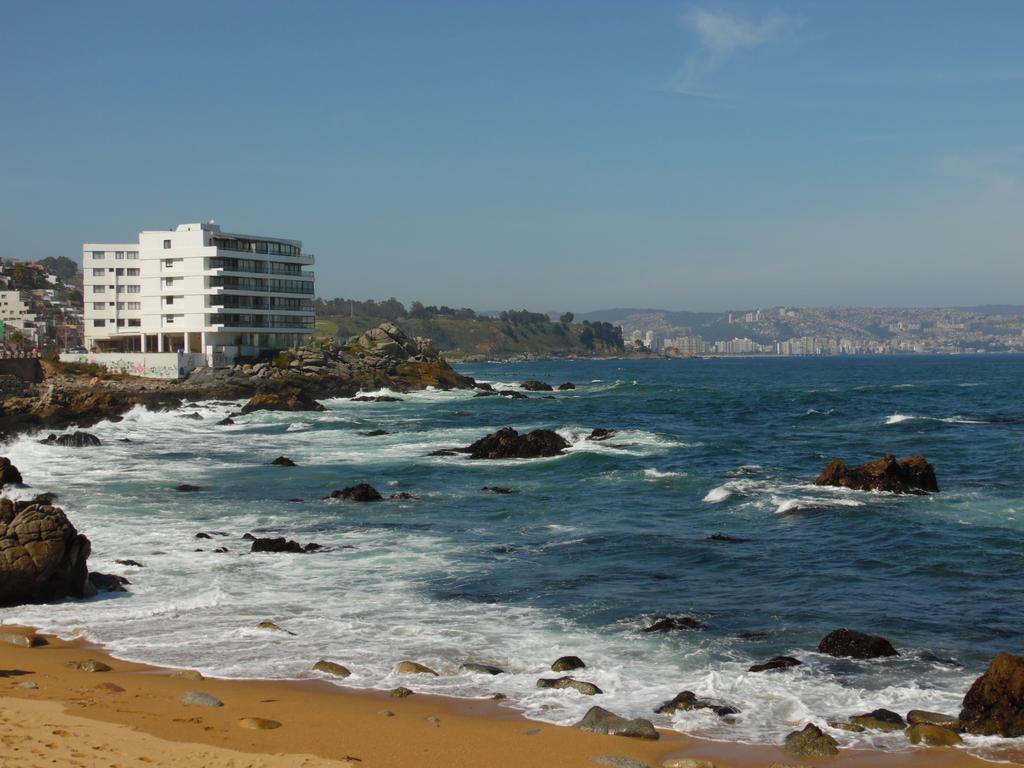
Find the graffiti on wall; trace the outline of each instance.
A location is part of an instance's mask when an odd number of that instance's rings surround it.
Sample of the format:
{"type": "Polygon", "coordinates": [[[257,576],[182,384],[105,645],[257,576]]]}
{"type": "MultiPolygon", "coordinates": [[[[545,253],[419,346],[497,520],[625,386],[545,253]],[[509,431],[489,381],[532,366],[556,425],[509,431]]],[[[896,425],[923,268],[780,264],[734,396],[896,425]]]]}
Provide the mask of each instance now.
{"type": "Polygon", "coordinates": [[[62,353],[60,357],[62,362],[74,362],[100,365],[113,372],[134,376],[162,379],[178,379],[183,378],[196,368],[206,366],[206,357],[200,353],[159,353],[151,354],[131,353],[127,354],[111,353],[62,353]]]}

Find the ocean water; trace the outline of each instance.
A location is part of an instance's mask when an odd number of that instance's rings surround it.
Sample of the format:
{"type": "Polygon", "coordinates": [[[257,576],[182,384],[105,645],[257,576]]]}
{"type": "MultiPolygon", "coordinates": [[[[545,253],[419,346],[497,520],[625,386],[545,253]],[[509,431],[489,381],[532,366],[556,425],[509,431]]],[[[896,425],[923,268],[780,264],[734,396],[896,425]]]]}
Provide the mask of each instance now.
{"type": "MultiPolygon", "coordinates": [[[[843,718],[878,707],[956,712],[970,683],[999,651],[1020,652],[1024,623],[1024,356],[746,360],[552,362],[463,366],[463,371],[481,380],[512,385],[530,378],[576,382],[577,390],[523,401],[436,390],[406,395],[399,404],[329,400],[323,413],[256,413],[227,428],[214,425],[238,404],[205,403],[167,414],[134,410],[123,421],[95,426],[102,447],[74,450],[21,438],[5,449],[33,489],[55,491],[72,519],[93,541],[92,569],[128,575],[132,594],[2,610],[0,619],[100,641],[122,657],[234,677],[305,678],[320,657],[342,662],[354,671],[346,686],[396,688],[472,697],[507,694],[506,704],[540,720],[570,724],[594,704],[704,737],[774,743],[801,722],[843,718]],[[912,497],[819,488],[812,481],[833,457],[857,463],[886,454],[924,453],[936,467],[941,493],[912,497]],[[464,445],[502,426],[555,428],[573,443],[566,455],[550,459],[492,462],[426,455],[434,449],[464,445]],[[834,659],[813,652],[822,636],[841,625],[887,636],[901,652],[898,658],[868,662],[834,659]],[[535,688],[554,658],[579,654],[589,666],[574,674],[606,691],[598,697],[535,688]],[[654,707],[684,689],[741,709],[732,723],[706,712],[653,715],[654,707]],[[247,531],[318,542],[331,550],[311,555],[248,554],[247,531]],[[386,494],[408,490],[421,500],[358,504],[324,499],[332,489],[367,481],[386,494]],[[694,616],[707,624],[703,630],[644,635],[639,629],[664,614],[694,616]],[[805,665],[783,673],[750,674],[746,667],[778,654],[796,655],[805,665]],[[437,678],[397,676],[394,667],[409,658],[440,671],[437,678]],[[496,678],[459,672],[464,661],[498,664],[509,672],[496,678]],[[595,426],[619,430],[599,444],[584,438],[595,426]],[[279,454],[297,461],[295,469],[267,466],[279,454]],[[481,493],[490,484],[513,487],[514,496],[481,493]],[[256,629],[269,618],[295,635],[256,629]],[[707,540],[717,531],[746,540],[736,543],[707,540]],[[116,565],[123,557],[142,561],[143,570],[116,565]],[[199,493],[177,493],[181,482],[202,486],[199,493]],[[390,431],[380,438],[359,435],[374,428],[390,431]],[[225,533],[196,540],[198,531],[225,533]]],[[[831,732],[845,745],[909,748],[903,736],[831,732]]],[[[972,748],[990,748],[997,740],[970,739],[972,748]]]]}

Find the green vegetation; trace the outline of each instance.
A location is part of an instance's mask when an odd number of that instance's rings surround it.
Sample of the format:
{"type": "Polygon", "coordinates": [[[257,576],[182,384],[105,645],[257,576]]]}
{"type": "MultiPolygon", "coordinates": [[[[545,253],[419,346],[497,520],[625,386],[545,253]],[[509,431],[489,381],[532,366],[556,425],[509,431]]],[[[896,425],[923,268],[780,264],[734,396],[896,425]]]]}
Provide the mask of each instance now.
{"type": "Polygon", "coordinates": [[[343,342],[383,322],[397,322],[409,336],[423,336],[431,339],[437,348],[452,357],[476,356],[499,357],[522,355],[582,356],[620,354],[624,348],[620,327],[601,322],[574,323],[572,313],[564,313],[558,322],[551,321],[547,315],[523,310],[502,312],[497,318],[479,315],[471,309],[430,306],[415,301],[407,308],[394,298],[382,302],[339,299],[316,301],[317,323],[316,336],[320,338],[334,337],[343,342]]]}

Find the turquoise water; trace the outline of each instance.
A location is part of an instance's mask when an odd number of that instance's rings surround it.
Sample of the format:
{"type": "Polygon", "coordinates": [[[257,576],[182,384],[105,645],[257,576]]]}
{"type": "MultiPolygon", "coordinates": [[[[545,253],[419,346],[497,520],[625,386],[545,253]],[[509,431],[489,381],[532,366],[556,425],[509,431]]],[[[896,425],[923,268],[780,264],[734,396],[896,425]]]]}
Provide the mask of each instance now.
{"type": "MultiPolygon", "coordinates": [[[[574,381],[578,390],[522,400],[475,398],[468,392],[416,392],[399,403],[328,402],[323,414],[257,413],[228,428],[214,426],[233,406],[201,403],[202,421],[137,409],[122,422],[94,428],[104,446],[76,451],[20,440],[5,450],[35,489],[56,490],[72,518],[94,542],[94,568],[129,575],[133,595],[3,611],[0,615],[68,634],[81,630],[125,657],[243,677],[309,677],[312,662],[329,657],[353,668],[352,686],[388,688],[400,685],[469,697],[504,692],[512,705],[539,719],[570,723],[596,701],[573,692],[535,689],[536,680],[559,654],[580,654],[589,665],[576,676],[600,685],[602,706],[707,737],[777,742],[795,721],[841,718],[880,706],[956,711],[968,685],[1000,650],[1019,652],[1024,622],[1024,493],[1024,356],[532,363],[465,366],[463,372],[494,383],[574,381]],[[812,481],[833,457],[857,463],[886,454],[924,453],[935,466],[942,492],[913,498],[817,487],[812,481]],[[461,457],[428,457],[433,449],[464,445],[501,426],[557,428],[574,446],[561,458],[476,463],[461,457]],[[832,659],[812,652],[823,634],[842,625],[886,635],[901,652],[896,659],[868,662],[832,659]],[[653,717],[652,708],[685,688],[741,709],[733,725],[705,712],[653,717]],[[249,555],[240,535],[254,529],[334,547],[316,555],[249,555]],[[420,500],[362,505],[323,500],[330,490],[365,480],[384,492],[409,491],[420,500]],[[692,615],[707,624],[703,631],[653,635],[637,631],[661,614],[692,615]],[[782,652],[805,660],[803,668],[780,674],[748,674],[745,668],[782,652]],[[443,674],[429,680],[402,678],[393,669],[404,658],[426,663],[443,674]],[[509,674],[487,679],[458,671],[465,660],[498,664],[509,674]],[[297,633],[283,637],[254,628],[266,617],[297,633]],[[595,426],[619,430],[603,444],[583,439],[595,426]],[[288,470],[266,465],[282,453],[300,464],[288,470]],[[176,494],[173,487],[186,482],[204,487],[198,494],[176,494]],[[480,493],[490,485],[510,486],[513,496],[480,493]],[[745,540],[734,544],[706,539],[717,531],[745,540]],[[143,561],[141,571],[113,564],[118,557],[143,561]],[[193,538],[198,530],[227,533],[213,542],[193,538]],[[358,433],[381,428],[393,434],[366,438],[358,433]]],[[[843,743],[905,747],[904,737],[835,733],[843,743]]]]}

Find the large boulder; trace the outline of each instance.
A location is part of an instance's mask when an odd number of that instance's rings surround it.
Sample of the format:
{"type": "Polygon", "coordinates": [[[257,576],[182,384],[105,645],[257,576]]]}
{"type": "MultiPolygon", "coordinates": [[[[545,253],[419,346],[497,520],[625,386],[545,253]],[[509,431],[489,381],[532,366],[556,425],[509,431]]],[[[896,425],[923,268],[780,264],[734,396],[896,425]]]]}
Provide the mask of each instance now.
{"type": "Polygon", "coordinates": [[[584,730],[602,734],[657,740],[660,736],[651,722],[644,719],[630,719],[624,718],[600,707],[595,706],[590,708],[581,720],[574,727],[584,730]]]}
{"type": "Polygon", "coordinates": [[[21,484],[23,480],[22,476],[17,467],[13,465],[7,457],[0,457],[0,487],[12,484],[21,484]]]}
{"type": "Polygon", "coordinates": [[[463,450],[473,459],[541,458],[561,455],[570,444],[554,431],[538,429],[521,436],[514,428],[506,427],[475,442],[463,450]]]}
{"type": "Polygon", "coordinates": [[[659,714],[671,714],[677,711],[711,710],[720,717],[724,717],[739,714],[739,710],[734,707],[698,698],[693,691],[682,691],[672,699],[661,704],[654,711],[659,714]]]}
{"type": "Polygon", "coordinates": [[[88,580],[87,559],[92,549],[88,538],[78,533],[59,507],[28,501],[16,502],[3,497],[0,501],[0,606],[57,601],[67,597],[85,597],[95,593],[88,580]]]}
{"type": "Polygon", "coordinates": [[[939,491],[936,475],[932,466],[922,455],[913,455],[899,461],[891,454],[887,454],[881,459],[851,468],[841,459],[834,460],[815,481],[817,485],[841,487],[857,490],[920,494],[939,491]]]}
{"type": "Polygon", "coordinates": [[[792,732],[785,737],[783,749],[791,754],[800,757],[831,757],[838,754],[838,744],[835,739],[823,732],[815,724],[808,724],[803,730],[792,732]]]}
{"type": "Polygon", "coordinates": [[[871,635],[855,630],[840,628],[830,633],[819,642],[818,652],[837,657],[846,657],[858,659],[869,659],[898,656],[898,653],[889,640],[883,637],[871,635]]]}
{"type": "Polygon", "coordinates": [[[353,486],[349,486],[339,490],[335,490],[331,493],[330,498],[358,502],[366,502],[379,501],[383,500],[382,495],[372,486],[366,483],[361,483],[353,486]]]}
{"type": "Polygon", "coordinates": [[[437,357],[430,343],[428,339],[413,339],[408,336],[396,324],[385,322],[355,338],[350,345],[353,350],[375,357],[383,357],[402,362],[418,355],[437,357]]]}
{"type": "Polygon", "coordinates": [[[287,387],[279,391],[273,392],[263,392],[255,394],[251,398],[241,410],[244,415],[258,410],[291,411],[324,411],[324,406],[315,400],[302,389],[298,387],[287,387]]]}
{"type": "Polygon", "coordinates": [[[553,391],[553,387],[545,382],[538,380],[529,380],[522,383],[521,386],[524,390],[536,392],[543,391],[553,391]]]}
{"type": "Polygon", "coordinates": [[[961,726],[965,732],[980,735],[996,735],[1006,737],[1018,737],[1024,735],[1024,657],[1002,652],[993,660],[986,672],[975,681],[965,696],[959,718],[961,726]]]}

